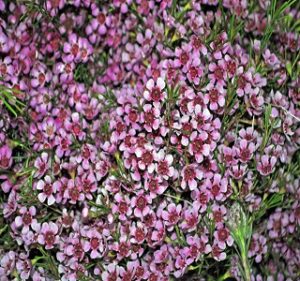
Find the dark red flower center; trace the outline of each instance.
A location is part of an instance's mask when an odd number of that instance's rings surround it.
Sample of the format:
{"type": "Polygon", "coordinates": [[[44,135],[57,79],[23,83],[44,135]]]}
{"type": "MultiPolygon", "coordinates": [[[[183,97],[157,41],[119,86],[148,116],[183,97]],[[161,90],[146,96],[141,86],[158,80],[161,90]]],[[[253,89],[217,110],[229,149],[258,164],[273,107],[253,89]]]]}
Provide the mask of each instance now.
{"type": "Polygon", "coordinates": [[[49,245],[53,245],[55,241],[55,236],[53,232],[51,231],[47,231],[44,235],[44,239],[46,244],[49,245]]]}
{"type": "Polygon", "coordinates": [[[48,183],[47,182],[44,186],[43,191],[47,196],[50,196],[52,194],[53,190],[52,185],[48,183]]]}
{"type": "Polygon", "coordinates": [[[151,99],[156,102],[160,101],[162,96],[161,91],[158,87],[153,87],[153,89],[151,91],[151,99]]]}
{"type": "Polygon", "coordinates": [[[121,242],[123,243],[120,243],[119,250],[120,255],[124,257],[125,256],[128,254],[130,247],[129,249],[129,244],[128,246],[125,242],[121,242]]]}
{"type": "Polygon", "coordinates": [[[147,206],[147,202],[146,198],[142,195],[138,197],[136,203],[136,205],[138,209],[142,210],[147,206]]]}
{"type": "Polygon", "coordinates": [[[169,169],[169,167],[167,161],[162,161],[158,163],[158,173],[162,175],[168,175],[169,169]]]}
{"type": "Polygon", "coordinates": [[[153,157],[151,152],[147,151],[143,153],[142,158],[142,162],[146,165],[150,165],[153,161],[153,157]]]}
{"type": "Polygon", "coordinates": [[[180,62],[184,65],[188,62],[189,58],[189,56],[186,52],[182,52],[180,56],[180,62]]]}
{"type": "Polygon", "coordinates": [[[187,181],[193,180],[196,176],[196,173],[194,167],[189,166],[185,168],[184,173],[184,180],[187,181]]]}
{"type": "Polygon", "coordinates": [[[210,101],[215,103],[218,102],[219,93],[218,90],[215,89],[211,89],[209,93],[209,95],[210,101]]]}
{"type": "Polygon", "coordinates": [[[211,193],[214,194],[212,195],[216,197],[220,192],[220,188],[219,185],[215,184],[214,184],[211,189],[211,193]]]}
{"type": "Polygon", "coordinates": [[[124,202],[120,202],[119,207],[119,209],[120,213],[124,214],[127,213],[128,209],[128,207],[126,203],[124,202]]]}
{"type": "Polygon", "coordinates": [[[227,230],[228,229],[222,228],[218,230],[218,237],[222,242],[226,241],[227,237],[228,239],[229,234],[227,230]]]}
{"type": "Polygon", "coordinates": [[[99,239],[95,237],[93,237],[90,242],[91,247],[94,249],[98,249],[100,242],[99,244],[99,239]]]}
{"type": "Polygon", "coordinates": [[[103,25],[104,24],[106,20],[106,16],[102,13],[98,13],[100,14],[97,16],[97,19],[100,25],[103,25]]]}
{"type": "Polygon", "coordinates": [[[26,225],[30,225],[32,221],[32,217],[30,213],[29,212],[25,212],[27,213],[24,213],[22,219],[24,224],[26,225]]]}
{"type": "Polygon", "coordinates": [[[74,56],[78,56],[77,55],[79,51],[79,46],[77,44],[73,44],[71,48],[71,52],[74,56]]]}

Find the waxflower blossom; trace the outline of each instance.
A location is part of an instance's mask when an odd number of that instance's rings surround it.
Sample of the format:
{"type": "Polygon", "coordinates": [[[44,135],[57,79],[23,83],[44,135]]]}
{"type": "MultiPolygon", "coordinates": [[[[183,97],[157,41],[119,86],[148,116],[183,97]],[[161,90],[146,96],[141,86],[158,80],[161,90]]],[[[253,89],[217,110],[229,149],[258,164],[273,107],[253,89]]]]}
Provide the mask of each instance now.
{"type": "Polygon", "coordinates": [[[12,151],[9,147],[8,145],[5,145],[0,148],[0,168],[5,169],[9,169],[12,164],[12,151]]]}
{"type": "Polygon", "coordinates": [[[183,168],[182,171],[181,175],[182,177],[181,187],[185,190],[187,186],[190,190],[194,190],[197,186],[197,182],[196,179],[201,180],[203,176],[203,175],[199,169],[196,165],[188,165],[183,168]]]}
{"type": "Polygon", "coordinates": [[[61,0],[29,1],[0,1],[0,209],[0,280],[9,280],[93,280],[116,281],[221,280],[231,278],[238,281],[299,280],[300,242],[296,239],[300,224],[299,159],[300,135],[300,104],[298,54],[300,39],[297,30],[300,15],[297,1],[275,1],[215,0],[188,1],[152,0],[123,0],[105,1],[83,0],[61,0]],[[275,20],[278,14],[288,20],[275,20]]]}
{"type": "Polygon", "coordinates": [[[48,223],[44,222],[39,228],[40,228],[40,233],[38,236],[38,242],[43,245],[45,245],[46,250],[47,249],[51,249],[53,248],[55,244],[57,244],[59,240],[58,233],[58,226],[54,223],[52,222],[48,223]]]}
{"type": "Polygon", "coordinates": [[[38,196],[39,199],[42,203],[46,201],[47,198],[47,204],[50,205],[54,204],[55,202],[55,196],[54,196],[57,190],[57,182],[53,183],[50,177],[51,176],[46,175],[44,179],[45,180],[39,180],[37,184],[36,189],[41,191],[38,196]]]}
{"type": "Polygon", "coordinates": [[[22,227],[22,233],[25,234],[30,230],[30,226],[33,225],[37,224],[37,220],[38,219],[34,218],[36,214],[36,208],[33,206],[31,206],[28,210],[26,207],[22,207],[19,212],[20,212],[20,216],[18,216],[16,217],[14,222],[17,228],[18,227],[22,227]]]}
{"type": "Polygon", "coordinates": [[[257,169],[260,173],[260,174],[265,176],[271,174],[273,171],[274,167],[276,163],[276,157],[272,156],[273,157],[269,157],[268,155],[263,155],[257,165],[257,169]]]}
{"type": "Polygon", "coordinates": [[[166,97],[166,93],[163,91],[165,87],[165,83],[163,79],[160,76],[155,83],[152,78],[147,82],[146,87],[146,89],[144,93],[144,98],[149,101],[156,103],[162,102],[165,98],[166,97]]]}

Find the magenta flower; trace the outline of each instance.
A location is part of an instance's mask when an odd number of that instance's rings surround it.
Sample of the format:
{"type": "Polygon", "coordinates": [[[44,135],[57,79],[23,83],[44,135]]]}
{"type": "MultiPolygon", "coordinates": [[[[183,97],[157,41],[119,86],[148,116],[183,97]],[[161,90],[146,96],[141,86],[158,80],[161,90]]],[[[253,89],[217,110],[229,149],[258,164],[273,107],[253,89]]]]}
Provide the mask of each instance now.
{"type": "Polygon", "coordinates": [[[110,263],[105,269],[105,270],[101,275],[102,280],[105,281],[110,281],[112,280],[121,281],[120,274],[120,269],[122,268],[115,263],[110,263]]]}
{"type": "Polygon", "coordinates": [[[7,145],[5,145],[0,148],[0,168],[3,169],[9,169],[11,166],[13,162],[12,156],[12,152],[11,148],[7,145]]]}
{"type": "Polygon", "coordinates": [[[80,116],[78,112],[74,112],[71,116],[71,121],[70,119],[66,119],[64,123],[66,129],[70,132],[77,138],[80,140],[82,140],[85,138],[86,134],[84,131],[85,127],[85,123],[84,120],[80,121],[80,116]]]}
{"type": "Polygon", "coordinates": [[[147,235],[147,228],[140,222],[135,223],[131,227],[132,238],[130,240],[131,244],[132,243],[142,244],[145,240],[147,235]]]}
{"type": "Polygon", "coordinates": [[[92,259],[94,259],[102,257],[104,250],[105,250],[103,241],[102,237],[99,232],[94,229],[91,229],[87,231],[85,236],[90,240],[86,242],[83,247],[85,252],[91,251],[90,255],[92,259]]]}
{"type": "Polygon", "coordinates": [[[199,58],[195,58],[197,59],[193,59],[192,63],[188,64],[188,68],[187,77],[188,78],[190,82],[194,83],[195,85],[199,85],[200,81],[200,79],[203,75],[203,67],[201,66],[201,62],[199,58]]]}
{"type": "Polygon", "coordinates": [[[173,157],[171,154],[167,154],[167,156],[163,150],[160,150],[160,151],[154,154],[154,158],[157,162],[155,165],[155,169],[158,175],[162,177],[163,179],[167,180],[172,177],[175,176],[176,176],[174,167],[171,166],[173,162],[173,157]]]}
{"type": "Polygon", "coordinates": [[[266,176],[272,173],[274,169],[276,162],[276,158],[273,156],[271,157],[267,155],[263,155],[259,161],[258,161],[257,165],[257,169],[261,175],[266,176]]]}
{"type": "Polygon", "coordinates": [[[226,166],[230,166],[236,164],[237,164],[238,160],[236,158],[236,149],[224,146],[222,147],[223,157],[223,161],[225,162],[226,166]]]}
{"type": "Polygon", "coordinates": [[[77,185],[76,181],[72,179],[71,178],[68,182],[66,192],[65,190],[64,197],[68,199],[71,204],[75,204],[79,201],[83,201],[85,197],[83,193],[82,187],[77,185]]]}
{"type": "Polygon", "coordinates": [[[44,179],[45,180],[39,180],[36,186],[36,189],[42,191],[42,192],[38,194],[38,198],[42,203],[46,201],[47,198],[47,203],[49,206],[55,203],[55,198],[54,196],[58,188],[58,186],[59,182],[56,182],[52,183],[50,176],[46,175],[44,179]]]}
{"type": "Polygon", "coordinates": [[[26,207],[22,207],[19,211],[20,215],[16,217],[14,222],[16,226],[18,228],[22,226],[22,231],[21,229],[22,234],[25,234],[29,232],[30,228],[31,225],[36,224],[37,224],[37,220],[33,217],[36,215],[36,208],[33,206],[31,206],[28,210],[26,207]]]}
{"type": "Polygon", "coordinates": [[[123,196],[119,193],[117,193],[114,197],[115,202],[116,202],[112,207],[112,212],[118,214],[119,214],[119,219],[123,221],[127,220],[130,216],[132,214],[131,201],[128,196],[123,196]]]}
{"type": "Polygon", "coordinates": [[[48,250],[54,248],[54,245],[58,243],[59,241],[58,231],[58,227],[55,223],[51,222],[47,223],[48,222],[44,222],[41,227],[40,232],[40,233],[37,240],[40,244],[45,245],[45,248],[48,250]]]}
{"type": "Polygon", "coordinates": [[[211,195],[214,199],[218,201],[222,201],[225,200],[225,195],[227,191],[227,189],[228,183],[227,178],[221,178],[223,177],[219,174],[215,174],[213,178],[211,179],[212,180],[208,179],[204,182],[204,186],[210,191],[211,195]]]}
{"type": "Polygon", "coordinates": [[[34,163],[34,167],[37,169],[34,176],[39,178],[43,176],[50,167],[49,158],[48,153],[44,152],[41,155],[41,157],[37,158],[34,163]]]}
{"type": "Polygon", "coordinates": [[[208,156],[210,153],[210,145],[207,143],[206,142],[208,137],[207,133],[204,132],[199,135],[195,132],[193,132],[190,139],[191,139],[191,142],[188,149],[189,153],[195,157],[197,163],[201,163],[203,161],[204,157],[204,156],[208,156]]]}
{"type": "Polygon", "coordinates": [[[167,210],[163,210],[162,213],[162,217],[165,222],[165,225],[169,227],[169,226],[173,226],[176,224],[177,224],[181,217],[182,207],[180,204],[176,205],[173,203],[172,203],[167,206],[167,210]]]}
{"type": "Polygon", "coordinates": [[[191,232],[195,230],[197,226],[199,221],[199,217],[198,210],[194,208],[190,209],[186,209],[183,213],[182,218],[183,216],[183,221],[180,225],[180,227],[188,232],[191,232]]]}
{"type": "Polygon", "coordinates": [[[240,162],[245,163],[249,162],[251,159],[255,150],[255,146],[254,143],[250,142],[250,143],[243,139],[239,142],[239,146],[240,147],[236,148],[236,155],[240,162]]]}
{"type": "Polygon", "coordinates": [[[31,75],[32,77],[31,82],[31,86],[35,88],[41,88],[45,86],[45,83],[51,82],[50,81],[52,77],[51,72],[47,71],[47,69],[45,65],[38,63],[31,71],[31,75]]]}
{"type": "Polygon", "coordinates": [[[139,169],[148,171],[148,173],[153,173],[154,169],[155,169],[154,158],[154,152],[152,146],[147,146],[144,148],[136,148],[135,151],[136,156],[138,157],[137,162],[139,169]]]}
{"type": "Polygon", "coordinates": [[[1,255],[0,266],[0,276],[2,276],[3,277],[5,281],[10,279],[7,278],[6,280],[6,276],[9,276],[10,272],[11,274],[15,268],[16,258],[16,253],[13,251],[9,251],[2,256],[1,255]]]}
{"type": "Polygon", "coordinates": [[[160,109],[157,107],[150,104],[145,104],[143,107],[143,112],[141,115],[141,121],[144,125],[145,130],[148,132],[152,132],[152,130],[156,130],[159,128],[160,122],[160,109]]]}
{"type": "Polygon", "coordinates": [[[249,257],[255,257],[255,261],[256,263],[260,263],[262,260],[263,256],[267,253],[268,247],[266,243],[267,243],[267,241],[266,237],[257,233],[252,234],[252,238],[249,249],[248,256],[249,257]]]}
{"type": "Polygon", "coordinates": [[[166,97],[166,93],[163,91],[165,87],[165,83],[163,79],[164,78],[159,77],[155,83],[153,79],[150,79],[146,84],[146,89],[144,93],[144,97],[147,101],[154,102],[155,105],[156,103],[158,108],[159,103],[161,103],[166,97]]]}
{"type": "Polygon", "coordinates": [[[175,56],[177,57],[174,62],[176,68],[177,67],[184,67],[181,69],[185,72],[187,72],[187,65],[191,58],[190,53],[191,55],[192,45],[188,44],[184,44],[181,49],[177,47],[175,50],[175,56]]]}
{"type": "Polygon", "coordinates": [[[200,171],[198,166],[196,164],[192,164],[184,167],[181,172],[182,181],[181,182],[181,188],[185,190],[187,186],[190,190],[195,190],[197,186],[197,182],[196,179],[201,180],[203,176],[202,172],[200,171]]]}
{"type": "Polygon", "coordinates": [[[168,186],[167,182],[160,177],[156,177],[146,174],[145,179],[145,189],[149,191],[150,192],[150,196],[152,199],[164,193],[168,186]]]}
{"type": "Polygon", "coordinates": [[[234,241],[233,242],[233,238],[230,235],[230,233],[228,229],[223,225],[219,225],[217,229],[214,233],[215,243],[219,244],[218,245],[221,249],[225,249],[226,247],[226,243],[228,246],[232,246],[234,241]]]}
{"type": "Polygon", "coordinates": [[[210,110],[216,111],[217,110],[221,107],[224,107],[225,103],[225,91],[223,87],[218,85],[216,86],[213,84],[211,83],[207,85],[205,89],[209,92],[208,93],[204,95],[204,103],[207,104],[208,104],[210,110]]]}
{"type": "Polygon", "coordinates": [[[31,273],[32,267],[31,261],[30,260],[26,254],[22,253],[19,256],[19,258],[16,263],[16,268],[19,274],[20,274],[20,278],[23,280],[25,280],[29,279],[31,273]]]}
{"type": "Polygon", "coordinates": [[[208,238],[205,234],[200,237],[197,235],[193,236],[188,236],[186,241],[188,245],[189,246],[185,248],[185,254],[193,258],[193,260],[197,261],[202,255],[207,254],[211,252],[211,247],[208,243],[208,238]]]}
{"type": "Polygon", "coordinates": [[[47,0],[46,3],[46,7],[49,12],[50,10],[50,14],[53,18],[57,13],[59,9],[60,10],[64,7],[65,3],[65,0],[47,0]]]}
{"type": "Polygon", "coordinates": [[[13,67],[11,58],[7,56],[2,60],[0,60],[0,76],[4,81],[8,81],[13,77],[14,73],[14,67],[13,67]]]}
{"type": "Polygon", "coordinates": [[[150,205],[152,201],[152,200],[150,196],[149,195],[145,195],[142,193],[136,196],[131,199],[131,207],[134,208],[134,215],[139,218],[145,217],[150,211],[149,203],[150,205]]]}
{"type": "Polygon", "coordinates": [[[224,250],[220,248],[218,244],[214,244],[213,246],[212,244],[212,248],[211,253],[214,259],[218,261],[222,261],[226,259],[226,253],[222,251],[224,250]]]}
{"type": "Polygon", "coordinates": [[[120,8],[121,13],[127,13],[128,11],[128,5],[130,5],[132,1],[133,0],[113,0],[113,5],[116,7],[120,8]]]}
{"type": "Polygon", "coordinates": [[[206,210],[208,206],[209,202],[212,198],[210,191],[205,188],[197,189],[196,187],[196,189],[192,191],[191,196],[192,199],[194,200],[193,205],[195,209],[199,210],[200,213],[204,213],[206,210]]]}

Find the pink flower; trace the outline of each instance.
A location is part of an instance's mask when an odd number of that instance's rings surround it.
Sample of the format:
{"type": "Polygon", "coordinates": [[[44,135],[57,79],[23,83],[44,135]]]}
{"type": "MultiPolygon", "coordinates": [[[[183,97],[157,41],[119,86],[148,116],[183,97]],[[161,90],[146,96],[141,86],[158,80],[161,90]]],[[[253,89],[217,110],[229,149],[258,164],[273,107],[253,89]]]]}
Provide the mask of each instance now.
{"type": "Polygon", "coordinates": [[[173,226],[176,224],[177,224],[181,217],[182,207],[179,203],[177,206],[173,203],[172,203],[167,206],[167,210],[163,210],[162,213],[162,217],[165,222],[165,225],[168,226],[173,226]]]}
{"type": "Polygon", "coordinates": [[[172,177],[175,176],[176,176],[174,167],[171,166],[173,162],[173,157],[171,154],[167,154],[167,156],[163,150],[158,151],[160,152],[154,154],[154,158],[157,162],[155,165],[156,170],[157,174],[163,178],[163,179],[167,180],[172,177]]]}
{"type": "Polygon", "coordinates": [[[125,221],[130,217],[132,213],[131,202],[128,196],[122,196],[121,193],[117,193],[114,197],[115,204],[113,204],[112,208],[112,212],[116,214],[119,214],[119,218],[121,221],[125,221]]]}
{"type": "Polygon", "coordinates": [[[76,181],[72,179],[71,178],[68,182],[66,191],[65,192],[64,197],[68,198],[68,199],[71,204],[75,204],[79,201],[83,201],[85,197],[82,190],[82,187],[77,185],[76,181]]]}
{"type": "Polygon", "coordinates": [[[132,238],[130,240],[131,244],[132,243],[142,244],[145,240],[147,235],[147,228],[140,222],[135,223],[132,225],[130,233],[132,233],[132,238]]]}
{"type": "Polygon", "coordinates": [[[36,208],[33,206],[31,206],[28,210],[26,207],[22,207],[19,212],[20,214],[21,215],[16,217],[14,222],[16,226],[18,228],[22,226],[22,234],[25,234],[29,232],[30,228],[31,225],[36,224],[37,224],[37,220],[33,217],[36,215],[36,208]]]}
{"type": "Polygon", "coordinates": [[[262,261],[263,255],[267,253],[268,248],[266,243],[267,241],[266,237],[257,233],[252,234],[252,238],[249,249],[248,256],[249,257],[255,257],[255,261],[256,263],[260,263],[262,261]]]}
{"type": "Polygon", "coordinates": [[[223,177],[219,174],[215,174],[212,180],[207,179],[204,183],[204,186],[209,189],[210,192],[213,198],[218,201],[222,201],[225,200],[225,195],[227,191],[227,187],[228,183],[227,178],[221,178],[223,177]]]}
{"type": "Polygon", "coordinates": [[[134,208],[134,215],[139,218],[145,217],[150,211],[149,203],[150,205],[152,201],[151,197],[142,193],[132,198],[131,203],[131,207],[134,208]]]}
{"type": "Polygon", "coordinates": [[[48,222],[44,222],[41,227],[40,233],[38,236],[38,242],[43,245],[45,245],[45,248],[48,250],[54,248],[54,245],[58,243],[59,241],[58,231],[58,227],[55,223],[51,222],[47,223],[48,222]]]}
{"type": "Polygon", "coordinates": [[[271,157],[267,155],[263,155],[260,160],[257,164],[257,169],[261,175],[266,176],[272,173],[274,169],[276,162],[276,157],[273,156],[271,157]]]}
{"type": "Polygon", "coordinates": [[[101,258],[105,249],[104,246],[103,239],[99,232],[94,229],[91,229],[87,231],[85,236],[89,239],[84,245],[84,251],[86,252],[91,251],[90,255],[92,259],[101,258]]]}
{"type": "Polygon", "coordinates": [[[199,210],[200,213],[204,213],[206,210],[208,206],[209,202],[212,198],[210,191],[205,188],[200,188],[202,189],[197,189],[193,190],[191,194],[191,198],[194,200],[193,205],[195,209],[199,210]]]}
{"type": "Polygon", "coordinates": [[[39,178],[43,176],[50,167],[49,158],[48,153],[44,152],[41,155],[41,157],[37,158],[34,163],[34,167],[38,169],[36,171],[34,177],[39,177],[39,178]]]}
{"type": "Polygon", "coordinates": [[[105,269],[105,270],[101,275],[102,280],[105,281],[109,281],[114,280],[119,281],[123,280],[120,277],[120,269],[122,268],[115,263],[110,263],[105,269]]]}
{"type": "Polygon", "coordinates": [[[198,210],[194,208],[188,208],[190,209],[186,209],[183,213],[183,221],[180,225],[180,227],[188,232],[191,232],[195,230],[197,226],[199,221],[199,217],[198,210]]]}
{"type": "Polygon", "coordinates": [[[145,189],[149,191],[150,192],[150,196],[152,199],[164,193],[168,186],[167,182],[161,177],[156,177],[146,174],[145,179],[145,189]]]}
{"type": "Polygon", "coordinates": [[[199,259],[202,255],[207,254],[211,252],[211,247],[208,243],[208,238],[205,234],[200,237],[198,235],[192,236],[188,236],[186,241],[188,245],[189,246],[185,248],[185,252],[188,256],[192,257],[195,261],[199,260],[199,259]]]}
{"type": "Polygon", "coordinates": [[[163,102],[166,97],[166,93],[163,91],[165,87],[165,83],[163,79],[164,78],[159,77],[155,83],[153,79],[148,80],[148,81],[146,84],[146,89],[144,92],[144,98],[148,101],[154,102],[156,104],[163,102]]]}
{"type": "Polygon", "coordinates": [[[66,119],[64,124],[66,129],[70,132],[77,138],[80,140],[82,140],[85,138],[86,134],[84,131],[85,127],[85,123],[84,120],[80,121],[80,116],[78,112],[73,112],[71,116],[71,121],[70,119],[66,119]]]}
{"type": "Polygon", "coordinates": [[[251,142],[246,142],[248,141],[243,139],[239,142],[239,146],[240,147],[236,148],[236,154],[241,163],[245,163],[249,162],[253,156],[253,152],[255,151],[255,145],[251,142]]]}
{"type": "Polygon", "coordinates": [[[148,132],[152,132],[152,130],[156,130],[159,128],[160,122],[160,109],[157,107],[150,104],[145,104],[143,107],[143,112],[141,115],[141,121],[144,125],[145,130],[148,132]]]}
{"type": "Polygon", "coordinates": [[[193,132],[190,139],[191,139],[191,142],[188,149],[189,153],[195,157],[197,163],[201,163],[203,161],[204,157],[204,156],[208,156],[210,153],[210,145],[207,143],[206,142],[208,137],[207,133],[203,132],[200,134],[199,135],[195,132],[193,132]]]}
{"type": "Polygon", "coordinates": [[[44,179],[45,180],[39,180],[36,186],[37,191],[38,190],[41,190],[42,192],[38,194],[38,199],[43,203],[47,198],[47,203],[49,206],[55,203],[55,199],[54,195],[56,192],[57,191],[59,182],[52,183],[50,176],[46,175],[44,179]]]}
{"type": "Polygon", "coordinates": [[[182,181],[181,182],[181,188],[185,190],[188,185],[188,187],[191,191],[192,190],[196,189],[197,185],[197,183],[196,179],[201,180],[203,176],[202,172],[200,171],[198,166],[196,164],[192,164],[184,167],[181,172],[182,181]]]}
{"type": "Polygon", "coordinates": [[[211,252],[214,259],[218,261],[221,261],[226,259],[226,253],[221,251],[224,250],[220,248],[218,244],[214,244],[212,247],[212,248],[211,252]]]}
{"type": "Polygon", "coordinates": [[[220,248],[224,250],[226,247],[226,243],[228,246],[232,246],[234,241],[233,242],[233,238],[230,235],[228,228],[227,228],[223,225],[218,225],[218,227],[216,231],[214,233],[215,243],[217,243],[220,248]]]}
{"type": "Polygon", "coordinates": [[[11,148],[7,145],[5,145],[0,148],[0,168],[2,169],[6,169],[10,168],[13,162],[12,156],[12,152],[11,148]]]}
{"type": "Polygon", "coordinates": [[[194,83],[195,85],[199,85],[200,81],[200,79],[203,75],[203,70],[201,64],[201,62],[199,58],[195,58],[197,59],[193,59],[192,63],[189,63],[188,66],[187,78],[188,78],[190,82],[194,83]]]}
{"type": "Polygon", "coordinates": [[[39,62],[31,71],[31,77],[32,75],[31,83],[32,87],[36,88],[40,88],[44,87],[46,83],[50,82],[52,75],[50,71],[47,71],[47,70],[46,66],[40,63],[39,62]]]}
{"type": "Polygon", "coordinates": [[[208,92],[208,93],[204,95],[204,100],[205,104],[208,104],[209,108],[214,111],[218,110],[220,107],[224,107],[225,103],[225,91],[222,86],[215,86],[215,85],[211,83],[205,88],[208,92]]]}

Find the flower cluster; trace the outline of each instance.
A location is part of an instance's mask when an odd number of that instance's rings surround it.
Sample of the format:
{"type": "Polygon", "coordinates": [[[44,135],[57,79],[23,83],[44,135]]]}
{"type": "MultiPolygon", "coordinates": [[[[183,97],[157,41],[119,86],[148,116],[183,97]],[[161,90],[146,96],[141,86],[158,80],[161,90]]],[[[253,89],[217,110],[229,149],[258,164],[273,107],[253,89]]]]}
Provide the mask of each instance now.
{"type": "Polygon", "coordinates": [[[159,281],[189,278],[198,273],[197,280],[223,280],[230,277],[240,280],[295,280],[299,277],[300,257],[299,229],[300,213],[299,149],[300,145],[300,72],[299,55],[300,43],[298,23],[300,18],[299,6],[293,1],[207,1],[126,0],[102,1],[86,0],[8,1],[0,0],[0,207],[0,280],[86,280],[121,281],[140,280],[159,281]],[[243,244],[249,246],[242,262],[236,254],[238,244],[232,234],[232,220],[238,226],[238,220],[229,209],[238,201],[252,227],[251,239],[243,244]],[[252,276],[244,279],[243,270],[252,276]]]}

